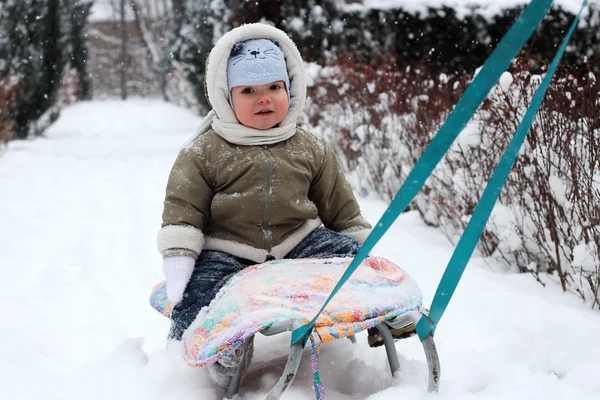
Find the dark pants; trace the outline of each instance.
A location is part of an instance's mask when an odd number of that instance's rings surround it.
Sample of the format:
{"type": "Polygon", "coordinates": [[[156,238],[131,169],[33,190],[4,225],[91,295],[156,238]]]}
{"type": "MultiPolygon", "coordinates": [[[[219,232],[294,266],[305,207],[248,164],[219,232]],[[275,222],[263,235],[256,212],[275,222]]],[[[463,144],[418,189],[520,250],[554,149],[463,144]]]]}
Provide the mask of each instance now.
{"type": "MultiPolygon", "coordinates": [[[[256,263],[224,252],[210,250],[206,250],[201,252],[195,264],[193,273],[184,293],[183,300],[174,307],[171,317],[172,323],[168,338],[180,340],[184,332],[190,325],[203,307],[208,306],[218,292],[233,275],[256,263]]],[[[284,257],[289,259],[314,258],[354,257],[360,248],[357,240],[330,230],[321,226],[309,234],[289,253],[284,257]]]]}

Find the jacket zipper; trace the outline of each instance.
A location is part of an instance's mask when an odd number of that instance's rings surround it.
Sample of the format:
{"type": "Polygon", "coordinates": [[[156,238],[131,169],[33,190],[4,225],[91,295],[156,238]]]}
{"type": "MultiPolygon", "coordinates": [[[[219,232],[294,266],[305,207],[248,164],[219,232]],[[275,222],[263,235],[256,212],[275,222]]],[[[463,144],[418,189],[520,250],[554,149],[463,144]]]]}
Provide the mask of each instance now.
{"type": "Polygon", "coordinates": [[[265,201],[265,205],[262,223],[262,229],[265,248],[269,254],[272,249],[272,232],[269,226],[272,199],[273,181],[273,159],[269,148],[265,145],[263,147],[266,157],[267,162],[266,165],[266,178],[264,191],[265,201]]]}

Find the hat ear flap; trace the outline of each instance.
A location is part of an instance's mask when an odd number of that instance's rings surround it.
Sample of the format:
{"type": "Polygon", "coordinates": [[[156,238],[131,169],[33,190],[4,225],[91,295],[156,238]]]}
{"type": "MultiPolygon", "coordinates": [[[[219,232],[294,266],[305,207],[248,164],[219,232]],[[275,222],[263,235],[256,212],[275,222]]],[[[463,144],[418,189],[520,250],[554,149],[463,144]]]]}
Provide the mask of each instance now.
{"type": "Polygon", "coordinates": [[[237,42],[233,47],[230,53],[230,57],[235,57],[233,56],[241,55],[244,47],[244,42],[237,42]]]}

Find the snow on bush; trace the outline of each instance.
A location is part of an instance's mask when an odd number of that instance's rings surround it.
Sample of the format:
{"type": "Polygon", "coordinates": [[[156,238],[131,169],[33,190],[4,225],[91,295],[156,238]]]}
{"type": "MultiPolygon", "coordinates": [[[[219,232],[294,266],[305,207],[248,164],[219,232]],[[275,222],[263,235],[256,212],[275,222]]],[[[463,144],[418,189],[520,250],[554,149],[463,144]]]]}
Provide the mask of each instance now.
{"type": "MultiPolygon", "coordinates": [[[[578,77],[564,74],[554,80],[487,226],[478,247],[479,254],[502,262],[506,267],[532,273],[543,284],[549,277],[559,282],[563,289],[575,292],[592,306],[599,308],[600,252],[600,86],[592,72],[586,71],[578,77]]],[[[325,67],[309,66],[311,93],[307,118],[314,131],[325,136],[335,144],[348,170],[360,176],[360,187],[365,192],[375,191],[388,201],[395,195],[411,169],[462,94],[469,80],[464,76],[436,76],[417,70],[395,71],[392,61],[369,66],[354,65],[349,60],[341,60],[335,65],[325,67]]],[[[413,203],[426,222],[440,227],[455,244],[461,235],[493,171],[516,129],[542,77],[530,72],[526,61],[517,61],[502,77],[476,115],[461,133],[413,203]]]]}

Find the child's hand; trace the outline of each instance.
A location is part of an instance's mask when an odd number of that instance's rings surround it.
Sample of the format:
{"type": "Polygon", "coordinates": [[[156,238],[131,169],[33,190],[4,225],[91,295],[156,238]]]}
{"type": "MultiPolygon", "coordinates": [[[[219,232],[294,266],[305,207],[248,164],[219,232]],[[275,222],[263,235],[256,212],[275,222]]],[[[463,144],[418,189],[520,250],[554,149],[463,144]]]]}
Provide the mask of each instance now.
{"type": "Polygon", "coordinates": [[[170,302],[175,305],[181,301],[186,287],[191,277],[194,268],[195,260],[193,257],[185,256],[166,257],[163,262],[163,272],[167,281],[167,296],[170,302]]]}

